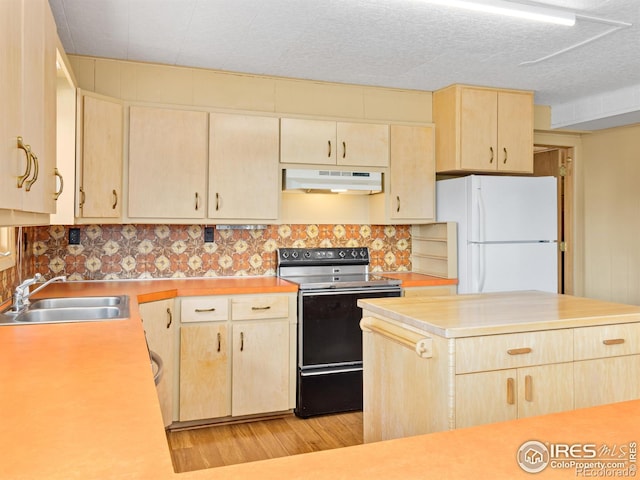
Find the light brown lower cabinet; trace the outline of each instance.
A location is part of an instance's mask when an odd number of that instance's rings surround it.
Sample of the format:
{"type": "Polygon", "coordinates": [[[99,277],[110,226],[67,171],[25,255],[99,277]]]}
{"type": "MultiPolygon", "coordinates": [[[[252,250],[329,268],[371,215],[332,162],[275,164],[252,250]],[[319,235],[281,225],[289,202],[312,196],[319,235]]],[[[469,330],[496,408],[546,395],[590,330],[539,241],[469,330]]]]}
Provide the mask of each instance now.
{"type": "Polygon", "coordinates": [[[456,429],[465,427],[563,411],[572,409],[574,403],[573,378],[573,365],[569,363],[459,375],[456,376],[456,398],[455,419],[456,429]]]}
{"type": "Polygon", "coordinates": [[[445,338],[390,319],[364,311],[363,326],[364,388],[364,441],[369,442],[503,421],[640,398],[640,322],[513,333],[491,334],[490,328],[485,335],[457,338],[445,338]],[[430,347],[428,355],[420,357],[416,336],[428,340],[430,347]]]}
{"type": "Polygon", "coordinates": [[[610,403],[625,401],[640,398],[640,355],[632,355],[575,362],[575,383],[576,395],[575,408],[583,408],[610,403]]]}
{"type": "Polygon", "coordinates": [[[180,333],[180,386],[179,417],[180,421],[184,421],[227,416],[231,414],[230,377],[230,358],[226,323],[214,323],[212,324],[198,324],[182,325],[180,333]]]}
{"type": "Polygon", "coordinates": [[[231,412],[232,416],[240,416],[268,412],[283,411],[289,409],[289,325],[286,321],[243,322],[232,325],[233,333],[232,389],[231,412]]]}
{"type": "Polygon", "coordinates": [[[139,309],[149,349],[157,353],[163,361],[163,371],[160,381],[156,386],[164,423],[165,426],[171,425],[173,418],[174,378],[175,336],[176,323],[173,299],[140,304],[139,309]]]}
{"type": "Polygon", "coordinates": [[[261,414],[286,411],[294,407],[296,300],[296,294],[256,295],[194,297],[181,300],[179,421],[183,422],[261,414]]]}

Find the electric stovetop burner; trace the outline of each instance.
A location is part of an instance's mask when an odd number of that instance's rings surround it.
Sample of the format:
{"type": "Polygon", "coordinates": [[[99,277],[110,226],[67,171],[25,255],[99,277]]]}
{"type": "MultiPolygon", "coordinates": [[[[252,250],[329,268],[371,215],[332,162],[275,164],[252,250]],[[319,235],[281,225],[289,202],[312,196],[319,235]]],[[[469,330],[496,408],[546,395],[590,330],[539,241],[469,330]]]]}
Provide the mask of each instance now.
{"type": "Polygon", "coordinates": [[[353,247],[349,248],[282,248],[278,250],[278,276],[288,281],[298,284],[301,290],[349,288],[365,288],[400,285],[401,281],[385,277],[382,275],[369,273],[369,252],[367,247],[353,247]]]}

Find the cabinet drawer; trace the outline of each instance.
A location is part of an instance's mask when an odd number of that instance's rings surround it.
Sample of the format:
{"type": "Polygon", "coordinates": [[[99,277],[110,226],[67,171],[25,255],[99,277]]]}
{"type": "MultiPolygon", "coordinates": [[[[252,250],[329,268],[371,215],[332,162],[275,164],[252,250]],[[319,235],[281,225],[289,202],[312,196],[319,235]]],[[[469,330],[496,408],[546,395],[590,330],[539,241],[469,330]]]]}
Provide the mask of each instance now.
{"type": "Polygon", "coordinates": [[[574,346],[575,360],[580,360],[627,355],[640,353],[640,324],[634,323],[630,324],[620,324],[578,328],[574,329],[574,346]]]}
{"type": "Polygon", "coordinates": [[[217,321],[224,321],[228,319],[228,297],[213,297],[183,298],[181,302],[181,323],[217,321]]]}
{"type": "Polygon", "coordinates": [[[265,296],[261,296],[233,297],[231,303],[231,316],[232,320],[245,320],[275,318],[285,318],[289,316],[289,298],[284,295],[269,295],[265,296]]]}
{"type": "Polygon", "coordinates": [[[456,374],[484,371],[496,370],[526,366],[565,362],[573,361],[573,332],[569,330],[556,330],[476,337],[456,339],[456,374]]]}

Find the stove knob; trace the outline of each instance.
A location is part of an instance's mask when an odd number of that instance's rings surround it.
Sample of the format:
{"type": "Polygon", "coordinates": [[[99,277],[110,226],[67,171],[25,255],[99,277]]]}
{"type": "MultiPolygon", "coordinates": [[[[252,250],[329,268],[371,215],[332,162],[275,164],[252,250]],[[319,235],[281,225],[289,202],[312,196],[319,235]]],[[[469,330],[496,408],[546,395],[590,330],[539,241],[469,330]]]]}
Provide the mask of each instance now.
{"type": "Polygon", "coordinates": [[[364,258],[366,257],[366,250],[364,249],[363,248],[360,252],[360,256],[364,258]]]}
{"type": "Polygon", "coordinates": [[[358,257],[357,256],[357,252],[356,250],[352,250],[351,252],[351,256],[354,258],[358,257]]]}
{"type": "Polygon", "coordinates": [[[287,259],[289,257],[289,253],[288,251],[284,251],[281,253],[281,257],[285,259],[287,259]]]}
{"type": "Polygon", "coordinates": [[[297,259],[298,257],[298,253],[297,251],[293,251],[291,254],[292,258],[297,259]]]}
{"type": "Polygon", "coordinates": [[[344,258],[346,255],[346,253],[342,250],[338,252],[340,253],[338,254],[340,258],[344,258]]]}
{"type": "Polygon", "coordinates": [[[311,258],[311,252],[307,250],[307,251],[304,252],[304,258],[308,258],[307,259],[311,258]]]}

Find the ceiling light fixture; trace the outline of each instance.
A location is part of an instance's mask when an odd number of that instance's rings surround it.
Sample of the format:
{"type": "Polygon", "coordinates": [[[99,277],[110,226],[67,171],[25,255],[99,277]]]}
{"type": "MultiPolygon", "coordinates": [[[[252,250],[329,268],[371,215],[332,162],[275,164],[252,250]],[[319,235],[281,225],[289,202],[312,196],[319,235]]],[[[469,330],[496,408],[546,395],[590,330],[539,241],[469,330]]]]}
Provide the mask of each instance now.
{"type": "Polygon", "coordinates": [[[553,8],[533,5],[515,3],[503,0],[425,0],[429,3],[451,7],[462,8],[470,10],[503,15],[530,20],[557,24],[567,26],[573,26],[577,16],[573,13],[553,8]]]}

